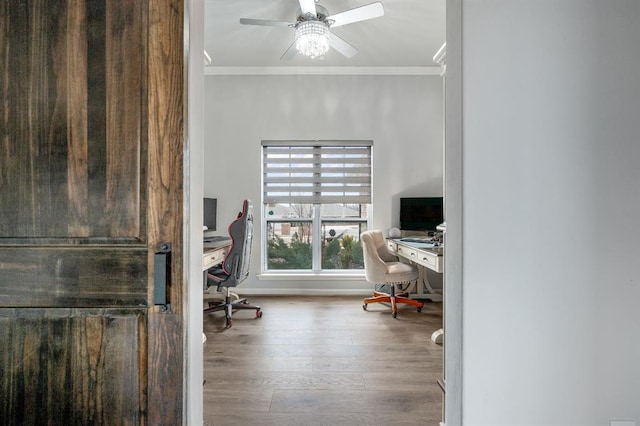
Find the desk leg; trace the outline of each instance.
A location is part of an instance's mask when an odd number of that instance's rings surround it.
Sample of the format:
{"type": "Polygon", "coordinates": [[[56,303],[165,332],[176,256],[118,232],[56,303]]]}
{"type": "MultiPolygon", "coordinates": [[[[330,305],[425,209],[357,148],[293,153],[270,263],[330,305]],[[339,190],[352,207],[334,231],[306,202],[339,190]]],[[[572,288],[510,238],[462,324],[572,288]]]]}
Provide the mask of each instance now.
{"type": "Polygon", "coordinates": [[[418,264],[417,263],[419,274],[417,286],[416,293],[410,294],[409,297],[415,299],[429,299],[435,302],[439,302],[443,300],[443,296],[435,291],[431,286],[429,282],[426,267],[418,264]]]}
{"type": "Polygon", "coordinates": [[[441,328],[432,333],[431,338],[432,341],[437,344],[443,344],[444,335],[444,331],[443,328],[441,328]]]}

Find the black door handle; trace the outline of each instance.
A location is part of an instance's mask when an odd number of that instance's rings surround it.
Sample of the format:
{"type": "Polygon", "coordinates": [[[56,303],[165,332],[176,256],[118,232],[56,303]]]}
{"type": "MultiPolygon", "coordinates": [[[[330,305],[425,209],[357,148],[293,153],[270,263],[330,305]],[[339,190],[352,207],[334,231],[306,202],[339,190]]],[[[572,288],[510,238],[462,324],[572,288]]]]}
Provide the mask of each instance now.
{"type": "Polygon", "coordinates": [[[154,304],[160,306],[161,306],[161,311],[165,312],[170,311],[170,303],[169,296],[167,291],[170,285],[171,269],[171,243],[167,242],[160,243],[159,251],[154,254],[154,304]]]}

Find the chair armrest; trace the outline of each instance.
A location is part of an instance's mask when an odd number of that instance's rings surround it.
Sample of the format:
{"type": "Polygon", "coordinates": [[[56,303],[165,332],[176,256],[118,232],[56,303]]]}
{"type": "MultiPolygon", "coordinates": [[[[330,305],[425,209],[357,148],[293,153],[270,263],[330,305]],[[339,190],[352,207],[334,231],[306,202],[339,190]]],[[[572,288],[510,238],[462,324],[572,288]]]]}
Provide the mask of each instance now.
{"type": "Polygon", "coordinates": [[[387,262],[395,262],[399,260],[398,257],[391,252],[386,245],[381,247],[377,250],[379,256],[382,261],[387,262]]]}

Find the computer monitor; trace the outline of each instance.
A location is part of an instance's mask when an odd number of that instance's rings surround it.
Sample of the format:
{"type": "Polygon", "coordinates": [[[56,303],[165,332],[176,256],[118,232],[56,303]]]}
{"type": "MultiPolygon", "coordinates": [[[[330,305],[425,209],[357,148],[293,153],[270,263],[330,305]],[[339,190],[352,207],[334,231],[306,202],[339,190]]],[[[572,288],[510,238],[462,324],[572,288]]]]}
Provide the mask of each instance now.
{"type": "Polygon", "coordinates": [[[204,228],[205,237],[209,233],[216,231],[217,217],[217,199],[213,198],[203,198],[203,224],[204,228]]]}
{"type": "Polygon", "coordinates": [[[405,197],[400,199],[400,230],[435,231],[437,226],[444,222],[443,205],[443,197],[405,197]]]}

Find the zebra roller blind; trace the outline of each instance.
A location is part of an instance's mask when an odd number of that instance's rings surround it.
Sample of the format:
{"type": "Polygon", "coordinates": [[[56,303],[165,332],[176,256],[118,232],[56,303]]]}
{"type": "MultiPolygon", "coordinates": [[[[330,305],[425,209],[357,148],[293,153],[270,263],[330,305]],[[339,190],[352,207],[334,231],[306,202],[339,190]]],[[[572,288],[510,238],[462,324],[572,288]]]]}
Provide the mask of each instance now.
{"type": "Polygon", "coordinates": [[[263,141],[263,200],[265,204],[278,203],[300,203],[309,204],[348,203],[367,204],[371,202],[372,141],[263,141]]]}

